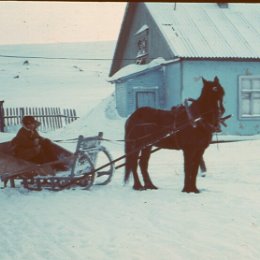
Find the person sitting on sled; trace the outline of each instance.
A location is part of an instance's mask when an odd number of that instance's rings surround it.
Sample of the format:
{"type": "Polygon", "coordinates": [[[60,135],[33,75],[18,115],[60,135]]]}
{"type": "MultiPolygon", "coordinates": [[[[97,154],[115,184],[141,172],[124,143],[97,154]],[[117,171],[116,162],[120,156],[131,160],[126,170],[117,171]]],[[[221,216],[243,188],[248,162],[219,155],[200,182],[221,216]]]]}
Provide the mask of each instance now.
{"type": "MultiPolygon", "coordinates": [[[[43,137],[38,133],[37,129],[40,125],[40,122],[36,120],[33,116],[24,116],[22,119],[22,126],[15,137],[12,141],[15,156],[24,160],[39,164],[41,164],[58,160],[58,156],[56,155],[54,150],[52,146],[52,142],[50,140],[43,137]]],[[[68,167],[64,163],[59,163],[53,166],[57,170],[67,170],[68,167]]]]}

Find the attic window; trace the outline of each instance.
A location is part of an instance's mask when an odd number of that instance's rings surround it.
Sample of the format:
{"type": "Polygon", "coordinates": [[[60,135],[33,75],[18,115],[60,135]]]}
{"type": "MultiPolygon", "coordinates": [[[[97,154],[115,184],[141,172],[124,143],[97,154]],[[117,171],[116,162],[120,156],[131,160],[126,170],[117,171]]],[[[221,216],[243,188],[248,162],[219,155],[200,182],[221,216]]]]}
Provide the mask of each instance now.
{"type": "Polygon", "coordinates": [[[143,25],[137,32],[135,35],[136,39],[135,38],[136,46],[136,64],[143,64],[147,63],[148,53],[148,34],[149,28],[147,25],[143,25]]]}

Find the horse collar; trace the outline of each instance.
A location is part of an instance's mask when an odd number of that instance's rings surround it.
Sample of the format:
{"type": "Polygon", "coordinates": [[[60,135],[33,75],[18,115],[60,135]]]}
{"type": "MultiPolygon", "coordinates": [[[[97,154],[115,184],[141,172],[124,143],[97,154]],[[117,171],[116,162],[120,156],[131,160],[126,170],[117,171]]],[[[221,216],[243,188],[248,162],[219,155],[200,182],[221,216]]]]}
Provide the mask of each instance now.
{"type": "Polygon", "coordinates": [[[195,120],[192,114],[189,106],[188,101],[192,101],[192,102],[196,100],[192,99],[188,98],[190,99],[185,99],[184,102],[185,111],[186,111],[189,121],[194,129],[195,128],[197,127],[197,122],[200,121],[201,118],[195,118],[195,120]]]}

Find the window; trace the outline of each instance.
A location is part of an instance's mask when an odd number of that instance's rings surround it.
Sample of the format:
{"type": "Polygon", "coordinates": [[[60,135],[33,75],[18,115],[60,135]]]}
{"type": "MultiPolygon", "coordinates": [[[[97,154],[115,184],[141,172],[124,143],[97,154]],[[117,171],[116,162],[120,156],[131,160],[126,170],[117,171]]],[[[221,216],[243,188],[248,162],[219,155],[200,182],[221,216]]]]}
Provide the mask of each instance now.
{"type": "Polygon", "coordinates": [[[136,47],[137,51],[136,58],[136,64],[143,64],[147,63],[148,53],[148,31],[149,29],[147,25],[143,25],[135,35],[136,37],[136,47]]]}
{"type": "Polygon", "coordinates": [[[241,76],[239,79],[239,113],[240,119],[245,119],[260,118],[260,75],[258,76],[241,76]]]}

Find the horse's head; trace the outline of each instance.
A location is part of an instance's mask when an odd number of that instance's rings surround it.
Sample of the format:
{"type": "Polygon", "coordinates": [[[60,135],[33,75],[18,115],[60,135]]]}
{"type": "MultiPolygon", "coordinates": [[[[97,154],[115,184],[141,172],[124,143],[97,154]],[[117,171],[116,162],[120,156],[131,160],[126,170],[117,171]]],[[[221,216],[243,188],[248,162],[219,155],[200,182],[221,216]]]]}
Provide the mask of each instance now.
{"type": "Polygon", "coordinates": [[[225,94],[223,87],[220,85],[218,77],[216,76],[213,81],[208,81],[203,78],[202,77],[203,83],[203,88],[199,100],[203,109],[203,114],[206,116],[202,116],[208,121],[208,123],[213,125],[215,128],[219,128],[220,120],[221,116],[225,113],[225,109],[223,105],[223,98],[225,94]]]}

